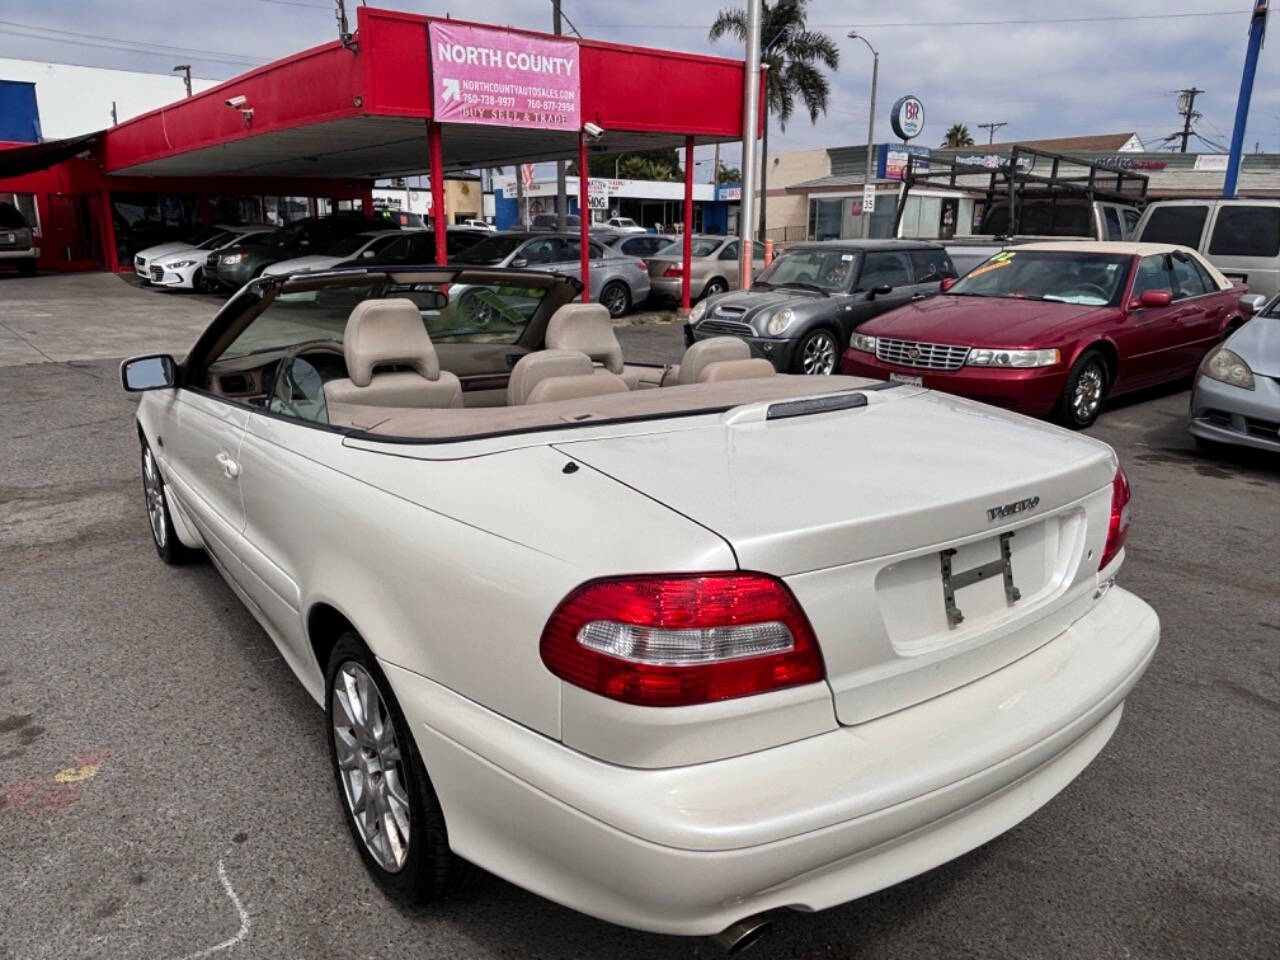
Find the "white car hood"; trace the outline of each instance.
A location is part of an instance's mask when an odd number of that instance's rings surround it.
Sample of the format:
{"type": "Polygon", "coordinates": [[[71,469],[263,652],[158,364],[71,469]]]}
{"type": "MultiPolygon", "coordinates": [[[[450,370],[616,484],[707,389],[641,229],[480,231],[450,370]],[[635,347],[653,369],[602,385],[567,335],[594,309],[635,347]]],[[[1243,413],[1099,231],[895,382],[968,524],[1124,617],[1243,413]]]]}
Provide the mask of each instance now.
{"type": "Polygon", "coordinates": [[[136,256],[150,262],[173,253],[195,249],[197,245],[185,242],[171,242],[150,247],[138,252],[136,256]]]}
{"type": "Polygon", "coordinates": [[[283,275],[291,272],[326,269],[340,263],[341,259],[337,257],[318,255],[309,255],[279,262],[268,267],[263,272],[268,275],[283,275]]]}

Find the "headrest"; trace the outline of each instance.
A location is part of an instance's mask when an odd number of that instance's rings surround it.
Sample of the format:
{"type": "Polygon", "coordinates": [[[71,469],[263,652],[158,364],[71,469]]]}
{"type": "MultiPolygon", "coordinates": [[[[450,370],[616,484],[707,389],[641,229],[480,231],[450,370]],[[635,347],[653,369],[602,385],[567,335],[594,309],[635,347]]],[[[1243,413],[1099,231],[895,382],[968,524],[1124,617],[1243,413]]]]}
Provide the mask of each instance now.
{"type": "Polygon", "coordinates": [[[603,305],[592,303],[572,303],[559,307],[550,319],[545,338],[546,348],[554,350],[573,350],[586,354],[592,361],[600,363],[610,372],[621,373],[623,369],[622,349],[613,329],[608,310],[603,305]]]}
{"type": "Polygon", "coordinates": [[[440,375],[439,361],[418,308],[407,298],[367,300],[360,302],[351,313],[346,325],[344,339],[344,353],[349,378],[359,388],[370,384],[375,367],[393,365],[409,367],[428,380],[437,380],[440,375]]]}
{"type": "Polygon", "coordinates": [[[705,365],[697,380],[698,383],[707,383],[772,377],[777,373],[769,361],[759,358],[717,361],[705,365]]]}
{"type": "Polygon", "coordinates": [[[512,370],[508,385],[507,403],[510,407],[528,403],[528,397],[538,383],[546,379],[560,377],[591,376],[595,370],[590,358],[580,351],[549,349],[528,354],[521,358],[512,370]]]}
{"type": "Polygon", "coordinates": [[[623,393],[628,393],[628,387],[621,377],[606,371],[596,371],[583,375],[552,377],[539,381],[527,396],[525,404],[534,404],[623,393]]]}
{"type": "Polygon", "coordinates": [[[682,385],[700,382],[703,369],[709,364],[716,362],[743,360],[750,358],[750,348],[746,342],[737,338],[726,336],[697,341],[686,350],[680,363],[677,384],[682,385]]]}

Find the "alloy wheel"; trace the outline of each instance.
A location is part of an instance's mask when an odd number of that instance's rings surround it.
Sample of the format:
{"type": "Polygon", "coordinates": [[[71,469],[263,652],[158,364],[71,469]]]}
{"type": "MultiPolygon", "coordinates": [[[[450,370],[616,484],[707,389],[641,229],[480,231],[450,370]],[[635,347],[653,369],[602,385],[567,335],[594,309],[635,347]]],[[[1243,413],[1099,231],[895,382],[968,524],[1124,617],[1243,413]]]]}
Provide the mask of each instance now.
{"type": "Polygon", "coordinates": [[[167,536],[163,488],[163,482],[150,447],[145,447],[142,454],[143,468],[143,486],[149,520],[154,540],[158,548],[163,550],[166,544],[167,536]]]}
{"type": "Polygon", "coordinates": [[[340,666],[333,683],[331,711],[334,746],[345,800],[362,841],[379,866],[391,873],[401,871],[408,857],[410,840],[410,807],[404,772],[404,761],[397,739],[394,725],[373,677],[356,661],[347,661],[340,666]]]}
{"type": "Polygon", "coordinates": [[[802,372],[806,375],[826,375],[832,373],[835,365],[836,345],[831,335],[825,331],[816,331],[807,338],[803,344],[801,359],[802,372]]]}
{"type": "Polygon", "coordinates": [[[1106,381],[1105,374],[1099,364],[1091,363],[1080,372],[1076,380],[1072,396],[1072,410],[1077,420],[1082,423],[1087,423],[1094,417],[1101,403],[1106,381]]]}
{"type": "Polygon", "coordinates": [[[629,305],[628,298],[625,288],[617,284],[611,284],[605,290],[601,301],[606,307],[613,318],[621,317],[626,311],[629,305]]]}

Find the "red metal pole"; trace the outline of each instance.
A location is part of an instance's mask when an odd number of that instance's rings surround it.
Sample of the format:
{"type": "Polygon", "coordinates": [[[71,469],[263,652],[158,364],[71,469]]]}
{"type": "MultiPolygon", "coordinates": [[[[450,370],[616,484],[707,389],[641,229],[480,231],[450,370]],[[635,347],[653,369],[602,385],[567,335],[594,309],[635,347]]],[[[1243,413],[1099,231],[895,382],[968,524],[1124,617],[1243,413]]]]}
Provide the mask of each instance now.
{"type": "Polygon", "coordinates": [[[681,312],[688,314],[691,303],[691,257],[693,222],[693,189],[694,157],[694,138],[687,135],[685,146],[685,164],[682,259],[683,264],[682,275],[681,312]]]}
{"type": "Polygon", "coordinates": [[[589,176],[587,143],[584,132],[579,132],[579,156],[578,161],[579,183],[579,200],[581,271],[583,286],[582,298],[584,302],[591,303],[590,282],[589,211],[589,176]]]}
{"type": "Polygon", "coordinates": [[[444,193],[443,147],[440,124],[432,120],[427,120],[427,134],[429,157],[429,168],[437,266],[447,264],[447,226],[444,193]]]}

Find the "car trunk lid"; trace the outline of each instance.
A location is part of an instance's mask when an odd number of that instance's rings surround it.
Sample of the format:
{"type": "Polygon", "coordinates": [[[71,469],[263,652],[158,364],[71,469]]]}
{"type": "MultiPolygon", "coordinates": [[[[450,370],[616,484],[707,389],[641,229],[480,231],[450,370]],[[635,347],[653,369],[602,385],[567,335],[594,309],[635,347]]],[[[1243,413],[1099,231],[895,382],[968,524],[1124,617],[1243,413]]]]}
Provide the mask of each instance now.
{"type": "Polygon", "coordinates": [[[742,567],[784,577],[814,623],[841,723],[861,722],[960,686],[1011,662],[1056,635],[1083,613],[1097,589],[1097,563],[1105,540],[1115,459],[1108,447],[1086,438],[944,394],[866,391],[866,404],[806,415],[772,415],[787,404],[758,404],[735,408],[705,427],[554,443],[555,448],[666,505],[725,538],[742,567]]]}

